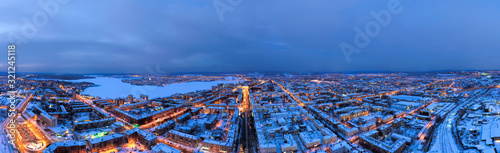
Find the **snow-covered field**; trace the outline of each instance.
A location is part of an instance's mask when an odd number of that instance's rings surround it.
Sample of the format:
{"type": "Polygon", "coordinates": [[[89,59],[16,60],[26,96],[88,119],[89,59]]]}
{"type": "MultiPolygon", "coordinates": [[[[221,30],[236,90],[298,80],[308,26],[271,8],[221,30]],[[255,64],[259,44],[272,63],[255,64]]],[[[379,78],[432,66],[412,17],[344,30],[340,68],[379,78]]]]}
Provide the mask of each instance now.
{"type": "Polygon", "coordinates": [[[431,147],[431,151],[429,152],[449,153],[460,152],[460,151],[457,146],[458,145],[455,141],[454,137],[451,130],[452,130],[452,122],[446,121],[445,121],[435,130],[439,130],[437,132],[436,143],[431,147]]]}
{"type": "MultiPolygon", "coordinates": [[[[430,152],[439,152],[448,153],[461,152],[457,143],[455,140],[455,137],[452,132],[453,129],[458,116],[457,113],[459,109],[469,104],[475,102],[472,100],[476,98],[470,98],[462,103],[451,111],[449,113],[444,119],[443,123],[436,129],[435,133],[437,133],[436,137],[436,141],[433,145],[430,150],[430,152]]],[[[479,94],[475,94],[479,97],[483,95],[486,90],[479,90],[482,92],[479,94]]]]}
{"type": "Polygon", "coordinates": [[[184,93],[193,92],[199,90],[204,90],[211,89],[211,87],[221,83],[237,83],[241,81],[222,81],[200,82],[174,83],[163,87],[155,86],[138,86],[123,82],[119,78],[101,77],[97,77],[92,79],[70,80],[73,82],[91,82],[99,86],[87,88],[83,93],[104,98],[112,98],[125,97],[130,94],[134,95],[134,97],[138,97],[142,94],[148,95],[150,98],[163,97],[169,96],[178,93],[184,93]]]}

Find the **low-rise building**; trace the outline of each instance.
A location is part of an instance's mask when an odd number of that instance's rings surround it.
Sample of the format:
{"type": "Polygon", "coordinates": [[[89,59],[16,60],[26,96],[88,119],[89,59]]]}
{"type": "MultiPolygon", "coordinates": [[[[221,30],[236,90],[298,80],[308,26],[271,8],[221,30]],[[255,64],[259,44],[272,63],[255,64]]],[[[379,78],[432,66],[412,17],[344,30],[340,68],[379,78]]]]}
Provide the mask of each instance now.
{"type": "MultiPolygon", "coordinates": [[[[360,138],[359,144],[364,147],[369,149],[373,152],[378,153],[399,153],[403,152],[406,147],[405,140],[400,139],[396,139],[395,138],[394,143],[390,144],[386,142],[381,141],[375,137],[378,137],[379,132],[375,130],[373,130],[359,136],[360,138]]],[[[390,137],[393,138],[395,137],[390,137]]]]}
{"type": "Polygon", "coordinates": [[[322,140],[323,144],[327,144],[332,143],[336,141],[337,141],[337,135],[327,128],[323,128],[321,131],[322,136],[323,136],[322,140]]]}
{"type": "Polygon", "coordinates": [[[284,137],[285,140],[283,144],[281,144],[281,152],[296,152],[297,150],[297,144],[294,139],[292,135],[290,134],[285,134],[284,137]]]}
{"type": "Polygon", "coordinates": [[[157,144],[157,136],[154,135],[142,130],[138,128],[137,128],[130,130],[123,133],[127,136],[128,141],[136,141],[144,145],[145,146],[149,147],[153,146],[157,144]]]}
{"type": "Polygon", "coordinates": [[[155,153],[181,153],[181,150],[176,149],[169,146],[165,144],[161,143],[159,143],[159,144],[151,148],[151,150],[155,153]]]}
{"type": "Polygon", "coordinates": [[[124,135],[123,134],[115,133],[113,134],[89,140],[88,139],[89,143],[92,152],[99,152],[104,151],[115,148],[119,147],[126,143],[126,140],[124,135]]]}
{"type": "Polygon", "coordinates": [[[310,148],[320,145],[321,143],[320,139],[318,138],[313,137],[312,135],[307,132],[301,132],[300,134],[299,132],[299,137],[302,142],[305,146],[306,148],[310,148]]]}
{"type": "Polygon", "coordinates": [[[359,132],[359,129],[355,127],[351,128],[348,127],[343,124],[341,124],[337,126],[337,129],[344,135],[348,137],[352,136],[359,132]]]}
{"type": "Polygon", "coordinates": [[[174,130],[171,130],[170,129],[168,138],[173,141],[184,144],[190,146],[194,147],[197,146],[200,140],[199,136],[195,136],[190,134],[188,134],[174,130]]]}
{"type": "Polygon", "coordinates": [[[40,120],[41,120],[46,124],[51,127],[53,127],[57,126],[57,118],[48,114],[49,113],[44,112],[40,114],[40,120]]]}
{"type": "Polygon", "coordinates": [[[43,151],[43,153],[69,153],[67,152],[76,153],[86,153],[86,143],[83,141],[71,141],[67,142],[55,142],[51,144],[46,148],[43,151]]]}

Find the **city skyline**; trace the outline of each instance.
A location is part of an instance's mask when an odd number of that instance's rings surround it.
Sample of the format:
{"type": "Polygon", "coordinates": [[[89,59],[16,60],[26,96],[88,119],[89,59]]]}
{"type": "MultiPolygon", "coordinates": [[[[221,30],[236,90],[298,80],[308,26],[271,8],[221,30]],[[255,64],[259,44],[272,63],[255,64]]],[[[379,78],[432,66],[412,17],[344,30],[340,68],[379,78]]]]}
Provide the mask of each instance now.
{"type": "Polygon", "coordinates": [[[5,83],[1,85],[0,118],[2,132],[0,142],[5,142],[0,147],[1,152],[24,153],[85,153],[89,152],[116,153],[144,152],[149,153],[180,152],[195,153],[275,153],[280,152],[313,153],[389,152],[394,153],[417,152],[441,153],[454,152],[494,152],[500,148],[500,71],[478,72],[439,73],[420,73],[416,74],[400,73],[322,74],[233,74],[211,75],[173,75],[167,76],[147,75],[117,75],[82,77],[62,77],[48,78],[43,75],[31,74],[17,74],[16,83],[11,85],[10,76],[0,76],[5,83]],[[13,108],[16,113],[10,113],[13,108]]]}
{"type": "MultiPolygon", "coordinates": [[[[189,72],[419,72],[453,70],[499,70],[500,44],[494,42],[500,39],[499,20],[495,20],[500,11],[494,7],[500,2],[492,1],[475,2],[473,6],[466,2],[447,1],[433,2],[399,0],[401,1],[364,2],[322,1],[303,3],[299,1],[287,1],[287,3],[271,2],[263,3],[241,0],[240,3],[230,4],[224,1],[168,2],[138,3],[127,1],[116,5],[114,1],[100,2],[87,2],[69,1],[65,3],[58,2],[55,8],[51,0],[41,5],[37,3],[24,3],[20,1],[7,1],[0,6],[3,20],[0,30],[0,42],[6,45],[15,42],[18,51],[16,56],[18,72],[74,73],[82,74],[111,73],[148,73],[148,67],[170,73],[189,72]],[[370,41],[363,47],[356,46],[354,40],[358,37],[357,27],[365,35],[369,34],[364,27],[372,25],[371,30],[375,30],[372,21],[379,24],[380,30],[369,37],[370,41]],[[388,22],[380,22],[376,15],[388,10],[389,4],[399,11],[392,14],[388,22]],[[347,57],[340,46],[343,42],[360,49],[359,53],[354,53],[347,57]],[[26,35],[23,33],[31,23],[37,30],[26,35]]],[[[7,69],[6,58],[0,58],[0,68],[7,69]]]]}

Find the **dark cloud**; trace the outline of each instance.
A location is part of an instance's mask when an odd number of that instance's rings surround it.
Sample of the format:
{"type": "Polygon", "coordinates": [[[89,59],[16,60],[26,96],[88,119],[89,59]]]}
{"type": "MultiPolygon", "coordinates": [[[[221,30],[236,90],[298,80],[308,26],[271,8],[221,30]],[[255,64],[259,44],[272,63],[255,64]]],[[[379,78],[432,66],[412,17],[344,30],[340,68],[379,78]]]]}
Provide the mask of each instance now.
{"type": "MultiPolygon", "coordinates": [[[[389,24],[380,31],[360,53],[351,55],[351,63],[347,61],[338,45],[342,42],[353,44],[356,33],[354,27],[364,30],[366,24],[375,20],[370,11],[387,10],[388,1],[358,1],[324,0],[312,1],[294,0],[256,1],[244,0],[240,5],[231,6],[232,10],[224,13],[224,20],[220,19],[213,5],[213,0],[140,2],[128,0],[94,1],[70,1],[65,5],[60,4],[54,16],[47,15],[47,23],[37,28],[37,32],[25,42],[17,42],[18,50],[17,61],[18,71],[32,72],[87,73],[147,73],[146,67],[160,65],[161,69],[167,72],[195,72],[199,71],[218,72],[265,71],[297,71],[301,72],[322,71],[425,71],[459,69],[500,69],[500,43],[496,43],[500,38],[499,2],[494,0],[477,2],[457,1],[417,1],[401,0],[402,13],[392,15],[389,24]]],[[[23,17],[31,22],[38,12],[46,12],[37,2],[23,0],[7,0],[0,5],[0,42],[6,46],[13,34],[23,37],[23,17]]],[[[6,54],[0,56],[0,68],[6,69],[6,54]]],[[[52,0],[41,0],[41,2],[49,2],[52,0]]],[[[225,0],[219,0],[227,5],[225,0]]]]}

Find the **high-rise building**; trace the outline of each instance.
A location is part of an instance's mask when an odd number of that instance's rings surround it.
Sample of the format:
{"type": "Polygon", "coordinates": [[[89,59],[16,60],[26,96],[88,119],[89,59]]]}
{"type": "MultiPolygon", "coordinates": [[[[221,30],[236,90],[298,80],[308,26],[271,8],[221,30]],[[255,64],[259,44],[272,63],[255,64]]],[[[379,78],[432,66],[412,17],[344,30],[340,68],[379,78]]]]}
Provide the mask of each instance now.
{"type": "Polygon", "coordinates": [[[40,120],[41,120],[46,124],[51,127],[53,127],[57,126],[57,118],[48,114],[45,112],[44,112],[40,114],[40,120]]]}
{"type": "Polygon", "coordinates": [[[127,100],[128,103],[132,103],[133,101],[133,95],[128,95],[127,100]]]}
{"type": "Polygon", "coordinates": [[[141,94],[140,97],[141,99],[148,100],[148,96],[143,94],[141,94]]]}

